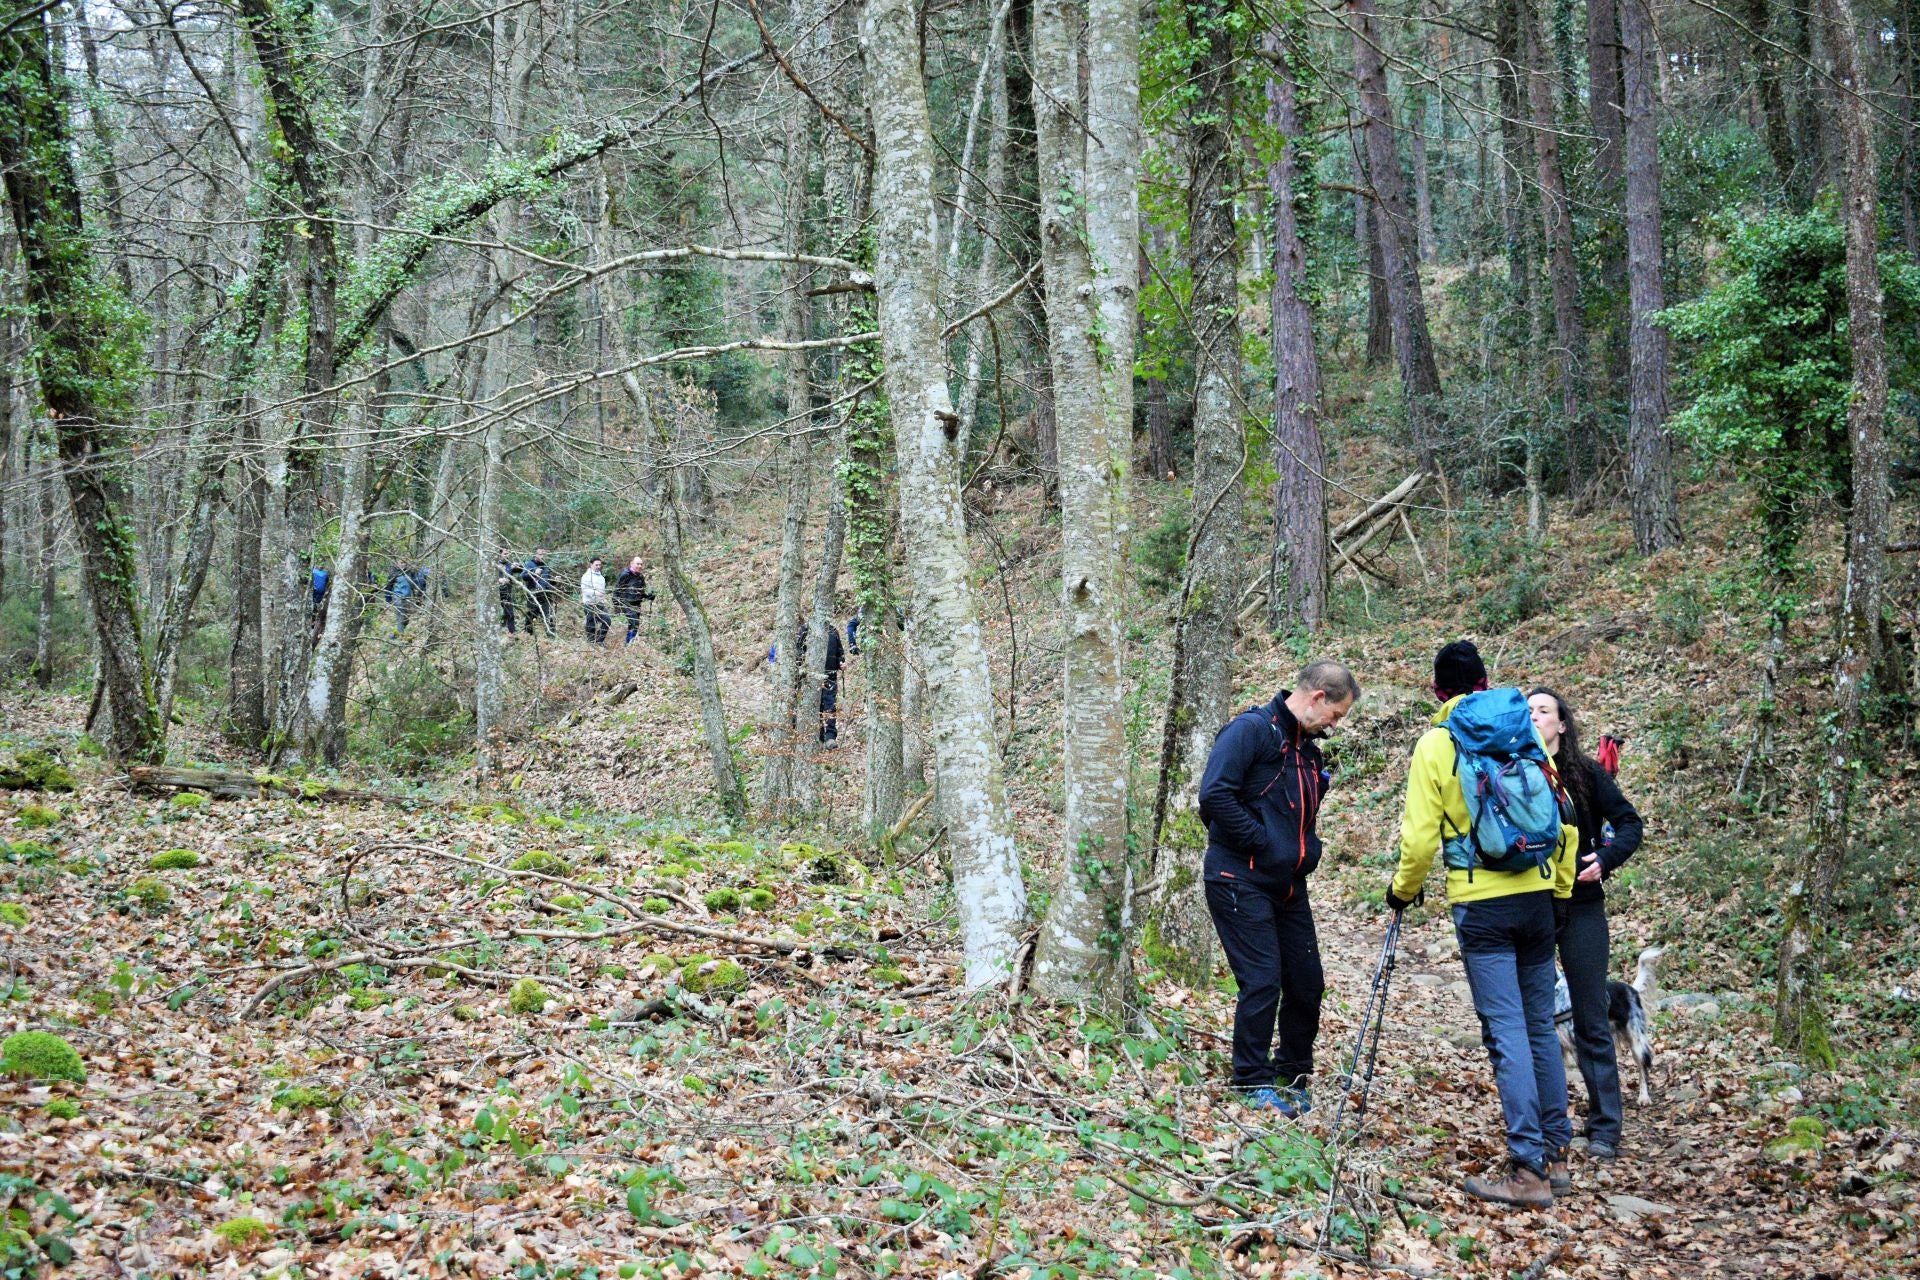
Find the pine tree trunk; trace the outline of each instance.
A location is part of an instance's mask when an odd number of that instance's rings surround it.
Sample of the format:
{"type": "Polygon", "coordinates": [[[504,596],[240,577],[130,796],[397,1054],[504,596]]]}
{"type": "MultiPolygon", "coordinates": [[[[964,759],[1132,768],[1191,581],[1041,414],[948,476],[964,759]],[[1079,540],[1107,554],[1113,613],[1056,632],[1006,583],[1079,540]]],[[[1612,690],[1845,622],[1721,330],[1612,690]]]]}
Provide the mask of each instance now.
{"type": "Polygon", "coordinates": [[[1033,60],[1041,188],[1040,230],[1060,467],[1064,655],[1063,712],[1065,839],[1060,875],[1036,945],[1032,987],[1037,996],[1119,1014],[1131,982],[1127,924],[1131,867],[1127,854],[1127,780],[1119,609],[1119,541],[1125,522],[1124,472],[1130,441],[1133,316],[1131,306],[1138,240],[1131,173],[1110,164],[1124,148],[1137,148],[1137,70],[1129,98],[1126,69],[1137,60],[1137,7],[1106,0],[1083,9],[1078,0],[1038,0],[1034,7],[1033,60]],[[1116,273],[1127,281],[1125,300],[1109,308],[1103,295],[1116,273]],[[1087,95],[1082,100],[1079,35],[1087,29],[1087,95]]]}
{"type": "Polygon", "coordinates": [[[1587,397],[1583,367],[1585,344],[1580,315],[1571,200],[1561,161],[1560,139],[1548,53],[1532,0],[1512,0],[1520,9],[1523,45],[1527,63],[1528,92],[1556,342],[1548,359],[1552,380],[1560,398],[1561,413],[1569,439],[1570,472],[1576,484],[1587,467],[1585,422],[1587,397]]]}
{"type": "Polygon", "coordinates": [[[1878,173],[1872,111],[1860,67],[1859,35],[1851,0],[1820,0],[1819,10],[1833,58],[1847,186],[1844,206],[1850,351],[1853,365],[1847,424],[1852,446],[1852,499],[1848,516],[1846,569],[1838,619],[1838,646],[1833,671],[1834,709],[1830,743],[1820,770],[1820,793],[1799,876],[1788,892],[1775,1021],[1775,1038],[1817,1064],[1832,1067],[1835,1056],[1828,1037],[1823,990],[1826,936],[1849,849],[1851,805],[1857,778],[1869,748],[1866,702],[1878,670],[1890,508],[1888,447],[1884,427],[1889,388],[1878,255],[1878,173]]]}
{"type": "Polygon", "coordinates": [[[1658,46],[1649,0],[1620,0],[1626,99],[1626,213],[1631,315],[1629,346],[1631,381],[1628,490],[1637,548],[1645,556],[1681,544],[1668,416],[1667,336],[1652,317],[1664,307],[1656,103],[1658,46]]]}
{"type": "Polygon", "coordinates": [[[43,20],[36,15],[0,28],[0,169],[19,245],[41,394],[50,416],[81,555],[81,567],[100,657],[100,673],[113,724],[106,755],[118,764],[157,763],[165,757],[165,725],[158,714],[137,593],[138,562],[120,474],[118,424],[132,420],[134,404],[133,343],[121,309],[128,305],[113,281],[94,272],[85,232],[65,108],[49,57],[43,20]]]}
{"type": "Polygon", "coordinates": [[[1374,0],[1346,0],[1355,49],[1355,76],[1366,144],[1368,176],[1375,196],[1376,238],[1381,248],[1395,349],[1406,398],[1410,432],[1424,470],[1437,469],[1437,449],[1444,433],[1439,398],[1441,385],[1428,326],[1419,271],[1420,253],[1416,222],[1405,193],[1374,0]]]}
{"type": "Polygon", "coordinates": [[[948,395],[936,298],[938,262],[934,246],[933,147],[912,0],[870,0],[863,17],[869,108],[874,128],[877,300],[887,385],[894,420],[904,539],[911,582],[916,648],[926,664],[933,707],[929,718],[943,821],[947,831],[968,987],[977,988],[1010,978],[1026,903],[995,738],[991,677],[973,595],[955,452],[958,421],[948,395]]]}
{"type": "Polygon", "coordinates": [[[1276,470],[1273,578],[1269,588],[1269,623],[1275,632],[1296,628],[1311,635],[1325,622],[1328,585],[1325,459],[1320,430],[1321,380],[1314,335],[1307,258],[1301,219],[1313,178],[1300,159],[1306,126],[1300,106],[1298,80],[1291,59],[1305,32],[1296,25],[1285,33],[1269,32],[1263,40],[1273,69],[1267,84],[1268,122],[1284,140],[1280,154],[1267,171],[1273,229],[1272,337],[1276,370],[1274,433],[1276,470]]]}
{"type": "MultiPolygon", "coordinates": [[[[1365,357],[1367,367],[1377,367],[1393,357],[1392,315],[1388,300],[1385,259],[1382,245],[1375,229],[1376,214],[1371,197],[1364,195],[1355,195],[1355,230],[1358,252],[1366,273],[1368,290],[1368,318],[1365,357]]],[[[1364,165],[1359,176],[1361,186],[1367,183],[1364,165]]]]}
{"type": "MultiPolygon", "coordinates": [[[[1811,194],[1804,189],[1804,169],[1797,161],[1781,79],[1776,43],[1771,34],[1771,7],[1768,0],[1746,0],[1744,16],[1751,44],[1746,52],[1751,59],[1755,90],[1761,116],[1761,134],[1777,175],[1793,208],[1804,208],[1811,194]]],[[[1911,32],[1903,32],[1906,44],[1911,45],[1911,32]]]]}

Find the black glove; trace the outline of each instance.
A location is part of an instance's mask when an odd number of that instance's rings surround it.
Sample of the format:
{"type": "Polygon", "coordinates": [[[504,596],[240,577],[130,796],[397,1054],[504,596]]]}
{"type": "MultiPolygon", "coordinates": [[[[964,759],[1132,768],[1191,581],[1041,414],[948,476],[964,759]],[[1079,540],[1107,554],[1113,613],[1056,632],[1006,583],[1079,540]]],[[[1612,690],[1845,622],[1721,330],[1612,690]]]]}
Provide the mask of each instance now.
{"type": "Polygon", "coordinates": [[[1571,901],[1566,898],[1555,898],[1553,902],[1553,912],[1555,925],[1556,937],[1564,933],[1570,919],[1571,901]]]}
{"type": "Polygon", "coordinates": [[[1397,914],[1403,912],[1410,907],[1421,904],[1424,900],[1424,887],[1417,891],[1414,897],[1410,899],[1403,899],[1397,896],[1390,883],[1385,895],[1385,901],[1390,910],[1397,914]]]}

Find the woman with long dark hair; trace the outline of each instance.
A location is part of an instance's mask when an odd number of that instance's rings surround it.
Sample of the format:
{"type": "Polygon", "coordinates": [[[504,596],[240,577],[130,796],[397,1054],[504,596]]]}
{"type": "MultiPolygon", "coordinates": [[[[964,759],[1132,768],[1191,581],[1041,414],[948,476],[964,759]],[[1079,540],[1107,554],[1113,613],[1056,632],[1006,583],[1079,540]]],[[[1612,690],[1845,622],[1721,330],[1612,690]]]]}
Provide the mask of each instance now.
{"type": "Polygon", "coordinates": [[[1583,752],[1578,726],[1569,705],[1552,689],[1536,688],[1527,696],[1532,719],[1571,800],[1579,836],[1576,877],[1567,922],[1558,939],[1558,951],[1571,998],[1576,1056],[1589,1101],[1585,1133],[1590,1156],[1608,1162],[1617,1156],[1622,1130],[1622,1105],[1618,1067],[1608,1015],[1608,976],[1610,945],[1603,882],[1637,850],[1643,838],[1643,822],[1607,770],[1583,752]]]}

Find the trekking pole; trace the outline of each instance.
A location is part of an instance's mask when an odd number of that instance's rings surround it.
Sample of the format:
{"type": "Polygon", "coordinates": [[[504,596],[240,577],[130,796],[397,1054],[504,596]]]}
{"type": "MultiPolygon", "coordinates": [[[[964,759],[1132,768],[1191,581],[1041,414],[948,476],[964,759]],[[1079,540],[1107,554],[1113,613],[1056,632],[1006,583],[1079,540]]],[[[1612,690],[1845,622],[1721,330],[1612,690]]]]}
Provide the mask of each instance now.
{"type": "MultiPolygon", "coordinates": [[[[1356,1138],[1364,1123],[1385,1015],[1387,994],[1396,960],[1397,944],[1404,912],[1395,911],[1387,931],[1342,1089],[1325,1145],[1331,1156],[1329,1171],[1329,1192],[1321,1235],[1322,1242],[1330,1241],[1339,1192],[1341,1165],[1341,1127],[1352,1091],[1354,1074],[1360,1070],[1363,1052],[1365,1056],[1365,1068],[1361,1083],[1361,1094],[1357,1107],[1356,1138]]],[[[1370,1242],[1368,1238],[1365,1249],[1370,1256],[1370,1242]]]]}

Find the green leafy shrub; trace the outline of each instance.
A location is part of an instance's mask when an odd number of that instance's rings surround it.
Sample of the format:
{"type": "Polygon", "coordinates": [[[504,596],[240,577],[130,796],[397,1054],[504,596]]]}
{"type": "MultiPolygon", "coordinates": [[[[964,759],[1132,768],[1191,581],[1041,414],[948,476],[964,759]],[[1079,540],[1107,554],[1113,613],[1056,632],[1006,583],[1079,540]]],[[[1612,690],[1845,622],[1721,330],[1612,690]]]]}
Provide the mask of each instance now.
{"type": "Polygon", "coordinates": [[[269,1223],[256,1217],[242,1216],[218,1224],[213,1227],[213,1232],[222,1242],[235,1249],[245,1249],[271,1238],[275,1233],[275,1228],[269,1223]]]}
{"type": "Polygon", "coordinates": [[[679,967],[680,985],[693,994],[731,994],[744,990],[748,983],[747,972],[737,963],[730,960],[717,960],[701,954],[684,960],[679,967]]]}
{"type": "Polygon", "coordinates": [[[535,849],[521,855],[509,864],[509,869],[518,872],[531,872],[553,876],[566,876],[570,869],[566,861],[548,851],[535,849]]]}
{"type": "Polygon", "coordinates": [[[65,1080],[83,1084],[87,1076],[80,1055],[67,1041],[52,1033],[37,1031],[24,1031],[8,1036],[0,1045],[0,1066],[8,1075],[39,1080],[65,1080]]]}
{"type": "Polygon", "coordinates": [[[709,891],[703,896],[703,901],[708,909],[714,911],[728,912],[738,910],[742,898],[737,890],[730,888],[718,888],[709,891]]]}
{"type": "Polygon", "coordinates": [[[5,847],[6,860],[27,865],[41,865],[57,861],[59,856],[51,846],[39,841],[28,840],[13,842],[5,847]]]}
{"type": "Polygon", "coordinates": [[[1184,575],[1191,520],[1185,504],[1172,504],[1160,523],[1146,530],[1135,543],[1133,558],[1140,571],[1140,581],[1147,590],[1156,595],[1164,595],[1180,588],[1184,575]]]}
{"type": "Polygon", "coordinates": [[[24,927],[30,920],[29,914],[23,905],[13,902],[2,902],[0,906],[0,922],[17,927],[24,927]]]}
{"type": "Polygon", "coordinates": [[[76,789],[75,779],[65,765],[49,752],[37,748],[17,753],[11,766],[0,766],[0,789],[57,792],[70,792],[76,789]]]}
{"type": "Polygon", "coordinates": [[[81,1114],[81,1107],[71,1099],[57,1098],[49,1101],[42,1109],[45,1114],[54,1119],[69,1120],[77,1119],[81,1114]]]}
{"type": "Polygon", "coordinates": [[[196,868],[201,865],[200,855],[194,850],[182,848],[175,848],[161,852],[149,860],[148,865],[149,869],[157,871],[182,870],[196,868]]]}
{"type": "Polygon", "coordinates": [[[509,1010],[518,1015],[533,1015],[541,1013],[550,998],[549,994],[542,985],[529,977],[515,981],[509,993],[509,1010]]]}
{"type": "Polygon", "coordinates": [[[211,803],[211,797],[205,793],[194,791],[181,791],[170,797],[169,804],[174,809],[184,811],[199,810],[211,803]]]}
{"type": "Polygon", "coordinates": [[[29,804],[21,807],[17,812],[17,816],[22,826],[29,828],[43,828],[53,826],[61,820],[61,815],[58,810],[45,806],[29,804]]]}
{"type": "Polygon", "coordinates": [[[145,910],[156,911],[170,903],[172,895],[170,888],[154,876],[142,876],[134,880],[127,888],[125,896],[145,910]]]}
{"type": "Polygon", "coordinates": [[[1654,616],[1673,641],[1680,646],[1691,646],[1704,636],[1709,616],[1709,605],[1706,597],[1697,584],[1683,581],[1665,589],[1655,597],[1654,616]]]}

